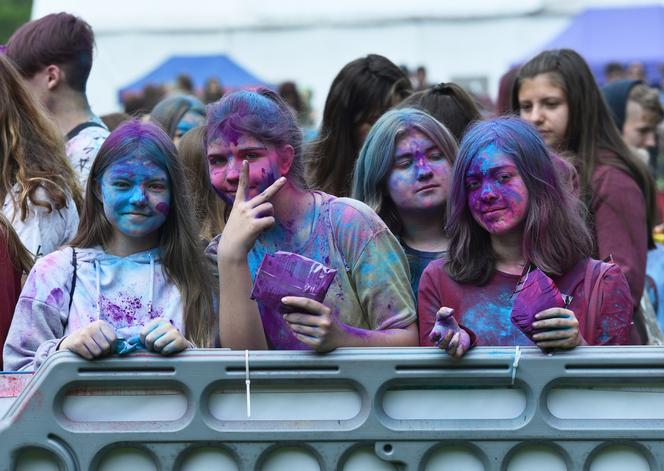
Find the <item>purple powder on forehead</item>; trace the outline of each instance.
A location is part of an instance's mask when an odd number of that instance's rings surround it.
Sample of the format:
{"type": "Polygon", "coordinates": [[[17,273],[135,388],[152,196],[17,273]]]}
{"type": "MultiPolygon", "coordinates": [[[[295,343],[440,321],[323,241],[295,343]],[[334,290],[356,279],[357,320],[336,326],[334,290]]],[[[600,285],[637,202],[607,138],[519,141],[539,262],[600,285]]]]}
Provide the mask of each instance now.
{"type": "Polygon", "coordinates": [[[535,268],[524,275],[517,285],[516,291],[511,313],[511,320],[526,336],[532,340],[532,336],[538,331],[532,327],[536,314],[544,310],[551,308],[562,308],[566,305],[563,297],[551,278],[546,275],[540,269],[535,268]]]}
{"type": "Polygon", "coordinates": [[[328,289],[334,278],[336,270],[303,256],[289,252],[279,251],[273,254],[266,254],[257,271],[251,297],[267,307],[276,308],[282,311],[284,307],[281,303],[281,299],[286,296],[296,296],[309,298],[320,302],[324,299],[328,289]]]}

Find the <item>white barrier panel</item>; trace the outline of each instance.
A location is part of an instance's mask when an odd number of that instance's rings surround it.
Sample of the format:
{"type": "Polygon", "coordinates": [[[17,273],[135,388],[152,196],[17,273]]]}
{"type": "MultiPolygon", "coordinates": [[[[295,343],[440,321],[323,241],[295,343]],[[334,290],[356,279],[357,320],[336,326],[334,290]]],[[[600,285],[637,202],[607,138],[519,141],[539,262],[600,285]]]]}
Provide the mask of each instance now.
{"type": "Polygon", "coordinates": [[[344,349],[324,355],[307,352],[251,352],[248,372],[245,367],[244,353],[225,350],[198,350],[167,358],[144,353],[89,362],[66,352],[56,353],[35,376],[0,373],[0,471],[84,470],[103,471],[203,470],[314,471],[414,470],[421,471],[576,471],[664,470],[664,349],[655,347],[583,348],[550,356],[526,347],[515,371],[513,348],[476,348],[460,361],[451,360],[434,348],[374,349],[344,349]],[[248,395],[245,382],[247,374],[251,381],[248,395]]]}

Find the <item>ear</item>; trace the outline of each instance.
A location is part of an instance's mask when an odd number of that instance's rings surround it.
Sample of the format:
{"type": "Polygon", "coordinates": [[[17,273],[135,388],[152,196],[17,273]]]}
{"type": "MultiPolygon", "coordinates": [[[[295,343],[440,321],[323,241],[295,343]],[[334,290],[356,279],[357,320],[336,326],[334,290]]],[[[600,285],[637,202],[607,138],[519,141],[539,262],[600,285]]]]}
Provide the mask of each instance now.
{"type": "Polygon", "coordinates": [[[64,82],[64,72],[59,66],[55,65],[50,65],[45,68],[45,73],[47,81],[47,87],[49,91],[54,90],[60,84],[64,82]]]}
{"type": "Polygon", "coordinates": [[[290,144],[286,144],[280,149],[279,156],[279,170],[280,176],[287,175],[293,163],[295,157],[295,153],[294,149],[290,144]]]}

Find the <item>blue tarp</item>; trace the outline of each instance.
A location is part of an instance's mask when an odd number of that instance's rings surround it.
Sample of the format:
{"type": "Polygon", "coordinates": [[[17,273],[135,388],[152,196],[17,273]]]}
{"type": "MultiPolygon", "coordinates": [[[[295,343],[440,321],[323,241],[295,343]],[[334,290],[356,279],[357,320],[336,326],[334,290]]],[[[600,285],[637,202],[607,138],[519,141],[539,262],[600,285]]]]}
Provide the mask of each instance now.
{"type": "Polygon", "coordinates": [[[525,59],[526,61],[540,51],[549,49],[570,48],[580,53],[587,61],[600,84],[604,83],[604,67],[610,62],[618,62],[624,65],[637,61],[645,66],[649,83],[658,83],[661,77],[659,67],[664,61],[664,6],[639,6],[635,7],[603,8],[588,9],[577,15],[565,30],[525,59]]]}
{"type": "Polygon", "coordinates": [[[179,74],[186,74],[190,76],[196,88],[201,88],[209,77],[217,77],[225,88],[238,88],[263,86],[272,87],[239,65],[226,55],[200,55],[198,56],[173,56],[139,79],[118,90],[120,99],[125,92],[141,92],[147,84],[160,84],[173,83],[179,74]]]}

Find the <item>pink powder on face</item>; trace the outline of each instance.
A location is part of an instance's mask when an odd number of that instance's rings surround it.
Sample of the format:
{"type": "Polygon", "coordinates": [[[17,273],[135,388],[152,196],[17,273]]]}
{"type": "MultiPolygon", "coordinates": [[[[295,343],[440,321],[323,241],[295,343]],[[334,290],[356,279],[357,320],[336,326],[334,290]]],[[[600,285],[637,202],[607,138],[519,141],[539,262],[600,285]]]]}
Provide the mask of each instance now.
{"type": "Polygon", "coordinates": [[[516,167],[512,158],[498,149],[494,145],[490,145],[481,152],[474,158],[466,175],[466,185],[468,192],[468,203],[471,214],[478,224],[490,233],[499,235],[518,230],[526,217],[528,210],[528,190],[516,167]]]}
{"type": "Polygon", "coordinates": [[[165,216],[167,215],[170,209],[170,205],[164,202],[161,202],[156,205],[157,212],[158,211],[165,216]]]}

